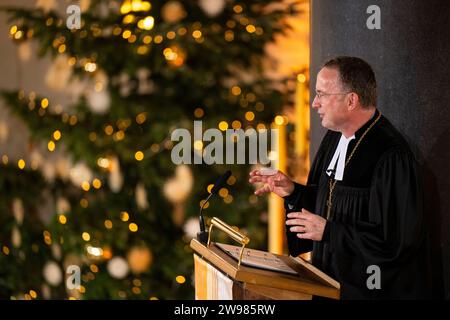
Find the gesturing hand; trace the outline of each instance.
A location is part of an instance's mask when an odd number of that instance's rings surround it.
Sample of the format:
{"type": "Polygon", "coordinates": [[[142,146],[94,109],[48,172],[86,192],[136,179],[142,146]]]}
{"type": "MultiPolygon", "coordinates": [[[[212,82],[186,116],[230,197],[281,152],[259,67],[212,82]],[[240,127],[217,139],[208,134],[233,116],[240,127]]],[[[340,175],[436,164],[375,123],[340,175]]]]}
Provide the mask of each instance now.
{"type": "Polygon", "coordinates": [[[284,174],[279,170],[273,175],[262,175],[259,170],[254,170],[249,173],[250,177],[249,182],[253,184],[256,183],[264,183],[264,186],[256,190],[255,193],[257,195],[261,195],[269,192],[273,192],[279,196],[284,197],[289,195],[293,192],[294,188],[294,183],[284,174]]]}
{"type": "Polygon", "coordinates": [[[286,220],[286,225],[291,226],[289,230],[292,232],[297,232],[297,237],[303,239],[309,239],[321,242],[326,223],[326,219],[325,219],[318,215],[312,213],[305,209],[300,212],[293,212],[288,214],[287,217],[290,219],[286,220]]]}

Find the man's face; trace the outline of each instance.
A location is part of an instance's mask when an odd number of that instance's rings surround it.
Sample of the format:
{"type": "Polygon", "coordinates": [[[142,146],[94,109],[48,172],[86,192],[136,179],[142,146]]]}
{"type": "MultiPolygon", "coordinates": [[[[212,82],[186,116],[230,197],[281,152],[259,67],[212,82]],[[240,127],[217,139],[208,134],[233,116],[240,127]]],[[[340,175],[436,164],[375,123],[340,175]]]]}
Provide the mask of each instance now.
{"type": "Polygon", "coordinates": [[[317,76],[316,87],[316,94],[313,101],[312,106],[319,114],[322,120],[322,126],[333,131],[340,131],[345,125],[348,120],[348,105],[347,94],[344,93],[349,92],[342,87],[339,77],[339,71],[333,68],[325,68],[327,67],[321,69],[317,76]]]}

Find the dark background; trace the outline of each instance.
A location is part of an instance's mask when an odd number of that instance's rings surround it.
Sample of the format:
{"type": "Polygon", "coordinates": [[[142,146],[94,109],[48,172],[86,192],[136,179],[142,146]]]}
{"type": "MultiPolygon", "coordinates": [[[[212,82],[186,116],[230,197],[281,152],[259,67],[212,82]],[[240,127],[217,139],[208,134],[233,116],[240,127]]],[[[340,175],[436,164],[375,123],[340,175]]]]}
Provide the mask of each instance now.
{"type": "MultiPolygon", "coordinates": [[[[340,0],[338,6],[335,0],[311,0],[311,93],[315,92],[315,78],[323,62],[334,56],[343,55],[358,56],[370,63],[375,70],[378,86],[378,108],[400,131],[406,138],[417,157],[423,170],[425,206],[426,215],[430,221],[430,231],[433,248],[433,269],[435,297],[443,297],[450,299],[450,120],[449,102],[450,98],[450,64],[448,60],[450,56],[450,6],[448,0],[406,0],[394,1],[340,0]],[[366,11],[369,5],[378,5],[381,12],[381,30],[371,30],[366,27],[366,22],[370,15],[366,11]]],[[[314,157],[325,130],[321,127],[318,115],[312,111],[311,120],[311,156],[314,157]]]]}

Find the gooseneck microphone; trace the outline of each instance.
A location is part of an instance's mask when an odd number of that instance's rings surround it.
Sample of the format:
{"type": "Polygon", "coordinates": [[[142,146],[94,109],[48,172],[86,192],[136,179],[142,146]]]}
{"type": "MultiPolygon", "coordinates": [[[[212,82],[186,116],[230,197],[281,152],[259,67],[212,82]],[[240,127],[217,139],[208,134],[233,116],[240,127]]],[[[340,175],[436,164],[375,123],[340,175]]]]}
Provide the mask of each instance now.
{"type": "Polygon", "coordinates": [[[212,196],[217,194],[219,190],[223,187],[228,179],[231,175],[232,174],[230,170],[228,170],[221,176],[218,179],[215,183],[210,193],[203,203],[200,210],[199,217],[200,230],[197,234],[197,240],[204,244],[206,244],[208,239],[208,231],[206,231],[204,219],[203,215],[203,211],[204,207],[209,200],[212,196]]]}

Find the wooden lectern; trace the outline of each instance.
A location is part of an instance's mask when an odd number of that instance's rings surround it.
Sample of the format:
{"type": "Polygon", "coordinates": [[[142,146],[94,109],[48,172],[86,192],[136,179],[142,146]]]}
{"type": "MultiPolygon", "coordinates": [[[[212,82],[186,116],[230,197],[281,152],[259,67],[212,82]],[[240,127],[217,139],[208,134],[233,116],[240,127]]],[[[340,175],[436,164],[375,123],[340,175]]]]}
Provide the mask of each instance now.
{"type": "MultiPolygon", "coordinates": [[[[243,249],[249,239],[225,224],[217,218],[213,218],[210,226],[208,244],[203,244],[193,238],[190,245],[194,252],[195,259],[202,262],[232,281],[232,300],[263,300],[267,299],[288,300],[308,300],[315,296],[336,299],[340,299],[340,284],[302,258],[271,254],[281,260],[298,274],[292,274],[249,266],[241,263],[243,249]],[[211,234],[213,225],[229,234],[232,238],[243,244],[240,257],[238,261],[229,255],[216,244],[210,241],[211,234]]],[[[210,276],[198,272],[196,263],[195,277],[196,293],[199,285],[206,285],[208,281],[212,281],[210,276]]]]}

